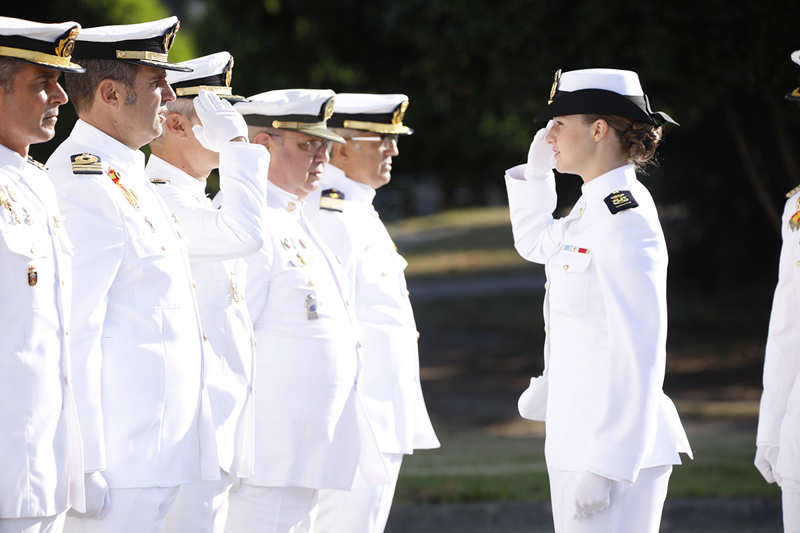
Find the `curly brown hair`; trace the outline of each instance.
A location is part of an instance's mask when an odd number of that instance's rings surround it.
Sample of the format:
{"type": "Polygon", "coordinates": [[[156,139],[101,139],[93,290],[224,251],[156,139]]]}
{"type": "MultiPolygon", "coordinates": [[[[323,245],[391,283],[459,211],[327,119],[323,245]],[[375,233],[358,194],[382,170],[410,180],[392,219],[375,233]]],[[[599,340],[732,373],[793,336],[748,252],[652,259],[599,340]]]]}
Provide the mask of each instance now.
{"type": "Polygon", "coordinates": [[[606,121],[621,142],[623,151],[626,155],[629,162],[639,167],[655,163],[654,155],[662,138],[662,127],[640,122],[635,122],[629,119],[615,115],[589,114],[584,116],[587,124],[599,119],[606,121]]]}

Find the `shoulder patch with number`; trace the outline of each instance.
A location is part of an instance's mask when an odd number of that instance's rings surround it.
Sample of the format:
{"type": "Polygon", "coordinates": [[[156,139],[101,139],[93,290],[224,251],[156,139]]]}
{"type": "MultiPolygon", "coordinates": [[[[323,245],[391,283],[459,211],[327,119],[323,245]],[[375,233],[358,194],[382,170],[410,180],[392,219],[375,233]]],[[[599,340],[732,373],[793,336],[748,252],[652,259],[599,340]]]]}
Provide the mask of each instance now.
{"type": "Polygon", "coordinates": [[[73,174],[103,174],[103,169],[101,159],[96,155],[85,153],[77,154],[70,156],[73,174]]]}
{"type": "Polygon", "coordinates": [[[322,190],[320,201],[320,209],[339,212],[343,212],[345,204],[345,195],[340,190],[333,188],[322,190]]]}
{"type": "Polygon", "coordinates": [[[614,214],[627,209],[638,207],[638,203],[633,197],[630,191],[615,191],[606,197],[604,201],[612,214],[614,214]]]}

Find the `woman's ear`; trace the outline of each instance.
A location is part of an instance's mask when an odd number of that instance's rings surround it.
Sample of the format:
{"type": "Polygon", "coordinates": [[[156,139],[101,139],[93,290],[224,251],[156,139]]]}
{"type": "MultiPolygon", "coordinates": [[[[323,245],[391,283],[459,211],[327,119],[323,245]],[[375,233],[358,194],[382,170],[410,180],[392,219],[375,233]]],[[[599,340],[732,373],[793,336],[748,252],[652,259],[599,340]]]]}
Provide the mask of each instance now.
{"type": "Polygon", "coordinates": [[[592,137],[595,142],[600,142],[608,133],[610,127],[605,119],[599,118],[592,123],[592,137]]]}

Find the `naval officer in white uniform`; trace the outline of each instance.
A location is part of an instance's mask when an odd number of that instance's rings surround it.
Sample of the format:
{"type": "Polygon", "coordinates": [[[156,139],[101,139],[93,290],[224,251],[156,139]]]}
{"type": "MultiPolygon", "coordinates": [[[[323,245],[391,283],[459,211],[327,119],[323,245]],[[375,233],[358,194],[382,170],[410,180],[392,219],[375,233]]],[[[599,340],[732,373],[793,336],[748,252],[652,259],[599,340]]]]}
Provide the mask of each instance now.
{"type": "Polygon", "coordinates": [[[0,292],[0,323],[4,324],[0,342],[0,514],[0,533],[61,533],[68,507],[84,511],[82,442],[72,382],[69,321],[71,305],[71,247],[52,184],[43,166],[28,156],[29,145],[50,140],[54,136],[59,107],[68,101],[58,81],[60,72],[82,72],[83,68],[70,60],[80,26],[74,22],[45,24],[0,16],[0,292]]]}
{"type": "Polygon", "coordinates": [[[544,264],[548,280],[544,306],[546,328],[545,359],[545,393],[534,396],[547,404],[539,407],[520,402],[520,412],[544,411],[546,424],[545,452],[550,484],[556,533],[657,533],[672,466],[680,463],[679,453],[692,453],[673,403],[662,391],[666,359],[667,310],[666,299],[667,250],[655,206],[648,190],[636,178],[636,168],[652,158],[660,140],[662,124],[675,122],[665,114],[652,111],[635,72],[611,69],[589,69],[556,74],[549,103],[538,119],[552,121],[535,135],[526,163],[507,170],[506,179],[515,247],[525,259],[544,264]],[[551,217],[557,203],[553,169],[582,177],[582,194],[568,216],[557,220],[551,217]]]}
{"type": "Polygon", "coordinates": [[[409,102],[407,96],[400,94],[340,94],[336,95],[333,114],[327,125],[347,140],[346,144],[335,144],[320,185],[308,198],[309,211],[314,227],[343,264],[360,328],[364,366],[360,385],[368,415],[391,475],[390,483],[346,491],[326,490],[321,492],[319,509],[315,522],[315,533],[383,533],[387,521],[403,456],[417,449],[439,448],[439,444],[427,413],[419,378],[418,335],[404,275],[407,264],[396,248],[372,203],[377,189],[391,181],[392,158],[398,155],[398,135],[411,135],[414,131],[402,122],[409,102]]]}
{"type": "Polygon", "coordinates": [[[74,303],[72,321],[75,384],[83,438],[87,492],[87,515],[68,518],[65,530],[80,533],[107,532],[156,533],[181,484],[220,476],[205,377],[205,336],[202,332],[183,231],[145,175],[144,154],[138,149],[161,134],[166,114],[165,104],[176,96],[165,80],[165,69],[186,70],[169,63],[167,55],[179,23],[174,17],[148,23],[87,29],[78,38],[74,55],[83,59],[87,74],[66,74],[65,87],[80,118],[69,136],[51,155],[48,164],[75,248],[74,265],[74,303]]]}
{"type": "MultiPolygon", "coordinates": [[[[783,242],[779,261],[778,282],[775,290],[769,325],[764,367],[763,384],[764,388],[760,404],[755,465],[768,483],[777,483],[781,486],[784,529],[785,533],[800,533],[800,327],[796,311],[800,297],[800,185],[787,193],[781,228],[783,242]]],[[[785,96],[789,101],[800,101],[800,87],[785,96]]],[[[795,63],[800,64],[800,49],[790,55],[795,63]]]]}
{"type": "Polygon", "coordinates": [[[388,474],[367,417],[359,388],[363,356],[357,335],[356,318],[340,263],[307,220],[304,198],[317,188],[328,159],[330,143],[344,141],[325,127],[335,105],[333,90],[271,90],[234,105],[250,126],[250,141],[266,146],[270,153],[268,196],[268,228],[264,246],[257,254],[247,257],[247,302],[253,320],[257,344],[255,408],[256,413],[255,472],[231,497],[228,533],[297,533],[309,531],[319,489],[342,489],[386,483],[388,474]]]}
{"type": "Polygon", "coordinates": [[[178,97],[167,105],[168,111],[162,135],[150,143],[151,155],[145,168],[151,182],[181,223],[188,248],[203,323],[215,356],[208,360],[209,393],[216,431],[220,467],[224,472],[220,480],[198,482],[182,486],[165,522],[164,533],[223,533],[227,516],[229,490],[236,479],[252,475],[254,446],[253,367],[255,352],[253,329],[244,297],[246,280],[244,256],[262,248],[269,154],[263,146],[247,143],[247,124],[228,102],[243,100],[232,94],[231,81],[233,58],[228,52],[220,52],[177,64],[194,70],[187,72],[168,71],[167,79],[178,97]],[[220,192],[213,203],[205,194],[206,180],[213,168],[219,168],[220,192]]]}

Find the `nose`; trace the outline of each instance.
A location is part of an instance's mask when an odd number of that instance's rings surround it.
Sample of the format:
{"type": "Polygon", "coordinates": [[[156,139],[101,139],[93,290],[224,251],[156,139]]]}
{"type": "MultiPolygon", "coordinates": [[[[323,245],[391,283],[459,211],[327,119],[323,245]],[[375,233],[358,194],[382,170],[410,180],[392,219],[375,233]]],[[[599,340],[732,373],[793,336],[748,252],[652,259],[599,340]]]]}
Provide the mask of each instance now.
{"type": "Polygon", "coordinates": [[[164,80],[161,92],[161,103],[164,104],[168,102],[175,101],[176,99],[176,95],[169,83],[164,80]]]}
{"type": "Polygon", "coordinates": [[[392,138],[386,147],[385,151],[385,155],[394,157],[399,155],[399,151],[397,139],[392,138]]]}
{"type": "Polygon", "coordinates": [[[327,164],[330,159],[329,151],[324,145],[315,153],[314,160],[327,164]]]}
{"type": "Polygon", "coordinates": [[[545,141],[549,144],[553,145],[555,141],[555,137],[551,128],[546,133],[545,137],[545,141]]]}
{"type": "Polygon", "coordinates": [[[56,80],[52,85],[52,87],[48,94],[48,98],[51,103],[55,105],[63,105],[68,101],[68,97],[66,93],[60,84],[56,80]]]}

